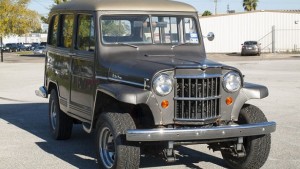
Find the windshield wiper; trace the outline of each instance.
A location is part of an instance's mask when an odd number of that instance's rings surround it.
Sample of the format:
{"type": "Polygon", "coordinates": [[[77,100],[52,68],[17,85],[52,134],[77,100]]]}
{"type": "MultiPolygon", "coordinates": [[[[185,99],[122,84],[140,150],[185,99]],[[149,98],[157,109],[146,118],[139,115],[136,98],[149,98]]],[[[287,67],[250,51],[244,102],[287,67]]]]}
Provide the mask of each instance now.
{"type": "Polygon", "coordinates": [[[126,43],[115,42],[115,44],[120,45],[129,46],[137,49],[138,51],[139,47],[138,46],[126,43]]]}
{"type": "Polygon", "coordinates": [[[182,46],[187,44],[189,43],[179,43],[181,44],[172,45],[171,47],[172,51],[175,47],[182,46]]]}

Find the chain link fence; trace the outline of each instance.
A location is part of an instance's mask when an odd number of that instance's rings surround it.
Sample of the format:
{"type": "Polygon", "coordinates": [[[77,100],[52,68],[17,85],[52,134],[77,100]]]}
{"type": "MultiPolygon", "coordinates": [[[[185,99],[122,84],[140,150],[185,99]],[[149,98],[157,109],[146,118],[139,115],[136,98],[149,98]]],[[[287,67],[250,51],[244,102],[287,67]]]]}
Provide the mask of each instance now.
{"type": "Polygon", "coordinates": [[[300,29],[277,29],[274,25],[267,34],[260,39],[258,40],[261,45],[262,52],[270,52],[274,53],[277,52],[296,53],[300,53],[300,29]]]}

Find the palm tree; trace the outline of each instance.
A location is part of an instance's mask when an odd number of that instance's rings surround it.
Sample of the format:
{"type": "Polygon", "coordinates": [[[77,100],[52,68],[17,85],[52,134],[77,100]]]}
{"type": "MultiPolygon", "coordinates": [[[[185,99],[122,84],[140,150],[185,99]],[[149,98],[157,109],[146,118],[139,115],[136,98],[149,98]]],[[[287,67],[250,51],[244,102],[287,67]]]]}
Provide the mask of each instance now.
{"type": "Polygon", "coordinates": [[[256,10],[257,4],[259,0],[243,0],[243,6],[245,11],[249,11],[256,10]]]}
{"type": "Polygon", "coordinates": [[[207,10],[203,12],[202,16],[209,16],[213,14],[209,11],[207,10]]]}

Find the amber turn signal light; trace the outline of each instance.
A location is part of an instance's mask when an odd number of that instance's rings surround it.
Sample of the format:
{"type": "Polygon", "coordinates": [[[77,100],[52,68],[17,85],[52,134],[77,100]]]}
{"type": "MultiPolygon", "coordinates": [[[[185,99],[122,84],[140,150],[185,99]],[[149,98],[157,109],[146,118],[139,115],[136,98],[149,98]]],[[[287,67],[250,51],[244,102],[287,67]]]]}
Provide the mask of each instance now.
{"type": "Polygon", "coordinates": [[[227,105],[231,105],[233,102],[233,98],[231,97],[227,97],[226,99],[226,103],[227,105]]]}
{"type": "Polygon", "coordinates": [[[170,103],[166,100],[163,100],[161,103],[162,108],[166,109],[167,107],[168,109],[169,104],[170,103]]]}

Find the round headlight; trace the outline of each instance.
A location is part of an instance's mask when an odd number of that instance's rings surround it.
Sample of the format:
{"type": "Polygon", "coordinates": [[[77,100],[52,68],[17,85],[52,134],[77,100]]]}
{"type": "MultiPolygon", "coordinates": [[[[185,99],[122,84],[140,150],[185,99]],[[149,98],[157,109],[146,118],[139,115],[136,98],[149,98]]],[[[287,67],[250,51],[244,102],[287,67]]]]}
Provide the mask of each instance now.
{"type": "Polygon", "coordinates": [[[223,85],[224,89],[228,92],[234,92],[238,91],[241,87],[242,80],[240,76],[237,72],[230,72],[226,74],[223,79],[223,85]]]}
{"type": "Polygon", "coordinates": [[[172,91],[173,87],[173,82],[172,80],[168,75],[164,74],[160,74],[160,75],[156,77],[153,81],[153,88],[156,93],[157,94],[161,96],[163,96],[167,95],[172,91]]]}

